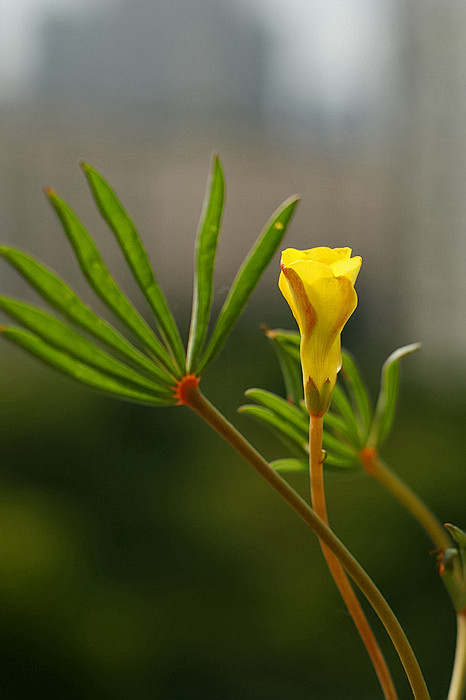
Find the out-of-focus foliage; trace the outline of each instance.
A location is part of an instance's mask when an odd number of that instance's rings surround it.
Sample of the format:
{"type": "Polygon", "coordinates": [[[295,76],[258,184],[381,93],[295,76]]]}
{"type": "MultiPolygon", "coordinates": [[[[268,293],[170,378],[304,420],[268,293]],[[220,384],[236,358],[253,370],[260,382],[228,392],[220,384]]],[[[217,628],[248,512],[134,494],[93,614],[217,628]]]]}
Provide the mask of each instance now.
{"type": "MultiPolygon", "coordinates": [[[[3,627],[0,644],[3,693],[12,700],[60,696],[78,700],[84,697],[184,700],[255,697],[261,700],[318,697],[374,698],[379,692],[362,647],[358,648],[351,623],[325,571],[314,536],[234,452],[186,409],[158,411],[101,397],[45,368],[26,357],[19,371],[13,353],[4,355],[1,379],[0,429],[2,446],[0,481],[0,609],[3,627]],[[339,674],[334,673],[335,653],[339,659],[339,674]]],[[[370,480],[347,477],[328,478],[327,491],[334,527],[378,582],[406,627],[434,697],[445,696],[454,644],[455,621],[423,532],[389,495],[370,480]],[[418,590],[414,606],[407,591],[418,590]]],[[[438,407],[430,392],[411,386],[405,378],[396,428],[386,448],[387,457],[444,521],[460,522],[464,512],[463,495],[466,406],[459,399],[453,407],[438,407]],[[439,459],[444,472],[449,471],[449,484],[439,477],[439,459]]],[[[254,328],[234,333],[221,361],[205,377],[205,392],[242,428],[270,461],[283,454],[283,447],[247,418],[234,417],[244,389],[254,381],[280,392],[276,363],[265,339],[254,328]]],[[[391,646],[369,611],[403,698],[410,695],[391,646]]],[[[289,474],[294,486],[306,497],[307,475],[289,474]]]]}

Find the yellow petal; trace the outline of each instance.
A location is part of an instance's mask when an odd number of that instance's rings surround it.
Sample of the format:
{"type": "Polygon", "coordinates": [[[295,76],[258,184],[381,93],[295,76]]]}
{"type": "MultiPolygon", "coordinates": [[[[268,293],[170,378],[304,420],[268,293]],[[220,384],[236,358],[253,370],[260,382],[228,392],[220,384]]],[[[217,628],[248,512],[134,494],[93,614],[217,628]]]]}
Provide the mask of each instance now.
{"type": "Polygon", "coordinates": [[[361,267],[362,261],[361,257],[357,256],[349,259],[341,259],[331,264],[330,266],[336,278],[337,277],[344,276],[348,278],[353,285],[356,280],[358,274],[361,267]]]}
{"type": "Polygon", "coordinates": [[[357,305],[357,295],[353,286],[362,263],[360,256],[351,257],[351,248],[330,249],[324,246],[303,251],[291,248],[283,250],[281,263],[282,271],[279,282],[279,287],[288,303],[297,322],[301,333],[301,360],[307,409],[315,415],[322,415],[326,412],[341,364],[341,331],[357,305]]]}
{"type": "Polygon", "coordinates": [[[300,250],[292,248],[285,249],[282,253],[282,263],[288,265],[299,260],[310,260],[316,262],[320,262],[329,265],[341,259],[347,259],[351,257],[352,248],[338,248],[332,249],[328,247],[317,247],[306,250],[300,250]]]}

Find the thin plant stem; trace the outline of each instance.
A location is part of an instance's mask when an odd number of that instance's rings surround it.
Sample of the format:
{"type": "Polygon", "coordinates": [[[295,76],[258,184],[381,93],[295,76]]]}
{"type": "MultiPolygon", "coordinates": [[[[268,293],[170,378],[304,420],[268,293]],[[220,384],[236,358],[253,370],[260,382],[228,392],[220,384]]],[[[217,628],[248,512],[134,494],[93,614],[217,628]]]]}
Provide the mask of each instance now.
{"type": "Polygon", "coordinates": [[[451,540],[443,527],[432,512],[424,503],[380,458],[375,448],[364,448],[360,454],[360,459],[367,474],[375,478],[389,490],[409,511],[419,522],[425,530],[437,548],[441,550],[445,550],[452,546],[451,540]]]}
{"type": "MultiPolygon", "coordinates": [[[[384,657],[360,604],[342,566],[333,552],[320,540],[322,551],[330,572],[351,616],[369,656],[377,676],[385,698],[389,700],[396,700],[397,696],[391,676],[384,657]]],[[[322,452],[323,417],[311,416],[309,431],[309,459],[311,500],[315,512],[327,526],[328,521],[324,486],[322,452]]]]}
{"type": "Polygon", "coordinates": [[[372,580],[343,544],[316,514],[306,502],[267,462],[241,434],[203,395],[195,384],[186,388],[183,403],[188,406],[225,439],[279,494],[312,529],[323,542],[337,557],[344,568],[363,593],[384,625],[392,641],[407,675],[414,697],[418,700],[429,700],[429,694],[419,665],[407,638],[396,617],[383,596],[372,580]]]}
{"type": "Polygon", "coordinates": [[[466,700],[466,609],[457,612],[457,639],[456,644],[455,659],[449,692],[448,696],[448,700],[466,700]]]}

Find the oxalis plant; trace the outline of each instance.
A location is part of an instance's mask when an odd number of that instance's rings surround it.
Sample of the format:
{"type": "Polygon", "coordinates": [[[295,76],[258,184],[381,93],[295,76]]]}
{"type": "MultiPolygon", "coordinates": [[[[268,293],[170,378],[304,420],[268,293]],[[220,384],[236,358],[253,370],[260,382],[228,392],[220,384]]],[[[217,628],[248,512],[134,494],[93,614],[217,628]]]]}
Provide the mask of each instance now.
{"type": "Polygon", "coordinates": [[[397,618],[377,586],[328,525],[323,476],[324,469],[361,469],[387,487],[424,527],[436,547],[439,571],[457,613],[457,645],[448,700],[466,698],[466,533],[452,525],[441,526],[433,514],[379,457],[379,448],[391,429],[398,392],[400,359],[419,348],[414,344],[396,350],[383,365],[380,390],[374,412],[355,362],[349,353],[341,351],[341,331],[358,304],[354,286],[362,260],[352,256],[350,248],[319,247],[304,251],[288,248],[282,252],[279,286],[298,324],[299,332],[264,329],[278,357],[286,390],[285,398],[256,387],[245,392],[254,403],[239,408],[279,434],[286,449],[283,458],[269,463],[202,393],[199,382],[211,362],[215,359],[259,280],[280,245],[298,203],[298,196],[289,198],[274,212],[238,271],[208,339],[213,290],[213,270],[225,196],[224,176],[218,157],[213,157],[195,245],[194,288],[190,329],[186,348],[136,229],[112,188],[95,168],[84,162],[82,167],[98,209],[115,236],[129,266],[152,311],[155,330],[145,322],[109,272],[93,240],[68,204],[49,188],[45,191],[73,248],[82,271],[91,287],[128,330],[129,339],[89,308],[59,276],[27,253],[5,245],[0,246],[0,254],[67,322],[62,321],[43,310],[19,300],[0,295],[0,308],[23,327],[1,325],[1,336],[68,375],[117,398],[151,406],[185,406],[216,430],[276,491],[317,535],[330,571],[367,650],[385,698],[397,698],[388,667],[354,591],[359,588],[381,620],[395,648],[416,698],[430,697],[418,661],[397,618]],[[302,498],[281,474],[304,470],[309,471],[311,503],[302,498]],[[86,332],[86,336],[73,329],[73,325],[86,332]]]}

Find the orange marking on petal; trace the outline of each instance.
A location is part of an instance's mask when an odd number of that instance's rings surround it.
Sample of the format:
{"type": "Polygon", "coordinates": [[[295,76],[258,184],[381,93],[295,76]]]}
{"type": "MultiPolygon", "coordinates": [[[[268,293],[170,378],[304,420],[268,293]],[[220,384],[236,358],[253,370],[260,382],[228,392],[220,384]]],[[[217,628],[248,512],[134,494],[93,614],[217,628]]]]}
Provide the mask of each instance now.
{"type": "Polygon", "coordinates": [[[189,405],[189,393],[190,389],[195,388],[199,385],[200,378],[193,374],[188,374],[179,379],[174,389],[174,396],[177,400],[177,405],[189,405]]]}
{"type": "Polygon", "coordinates": [[[302,334],[310,335],[317,322],[317,314],[308,297],[303,283],[299,275],[292,269],[293,268],[282,265],[282,271],[287,281],[301,321],[301,324],[298,322],[302,334]]]}

